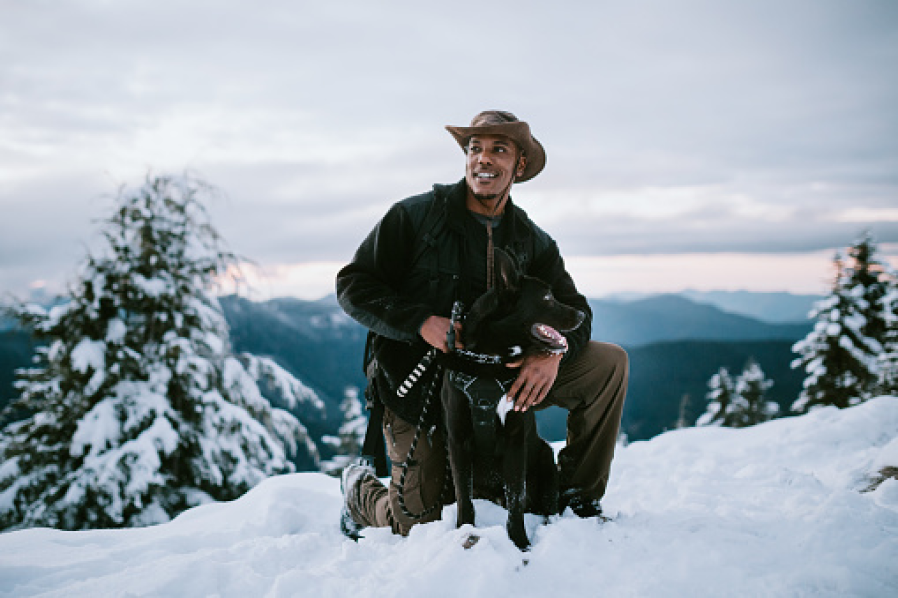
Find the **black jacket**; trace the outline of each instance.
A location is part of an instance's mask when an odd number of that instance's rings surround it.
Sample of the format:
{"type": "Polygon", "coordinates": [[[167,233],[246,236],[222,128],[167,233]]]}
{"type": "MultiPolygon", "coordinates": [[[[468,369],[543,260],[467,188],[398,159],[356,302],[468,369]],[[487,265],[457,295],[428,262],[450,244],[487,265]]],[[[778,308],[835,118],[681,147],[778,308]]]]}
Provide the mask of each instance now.
{"type": "MultiPolygon", "coordinates": [[[[466,183],[462,180],[454,185],[435,185],[431,191],[395,203],[359,247],[352,261],[337,274],[336,287],[339,303],[347,314],[374,332],[373,353],[378,362],[377,389],[382,401],[407,422],[416,423],[421,410],[421,390],[426,387],[426,379],[421,381],[402,399],[395,392],[429,348],[418,333],[422,325],[431,314],[449,317],[454,300],[461,299],[467,307],[486,290],[484,268],[478,268],[486,259],[486,228],[482,225],[471,225],[471,217],[465,207],[466,183]]],[[[588,314],[583,324],[567,335],[569,350],[562,363],[580,350],[589,341],[591,330],[591,311],[585,298],[578,292],[553,239],[535,224],[509,198],[501,226],[502,234],[496,238],[497,244],[516,257],[524,273],[549,283],[557,300],[588,314]]]]}

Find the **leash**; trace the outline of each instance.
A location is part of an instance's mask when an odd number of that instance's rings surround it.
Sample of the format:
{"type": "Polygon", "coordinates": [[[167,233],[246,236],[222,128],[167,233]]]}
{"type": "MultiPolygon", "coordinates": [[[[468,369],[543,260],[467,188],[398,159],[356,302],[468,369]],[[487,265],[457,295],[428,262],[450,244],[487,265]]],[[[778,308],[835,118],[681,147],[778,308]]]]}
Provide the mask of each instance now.
{"type": "MultiPolygon", "coordinates": [[[[438,498],[437,502],[419,512],[412,512],[406,505],[404,493],[406,478],[409,468],[413,463],[413,457],[416,451],[418,443],[427,418],[427,414],[433,398],[438,380],[442,378],[442,367],[437,365],[426,391],[425,398],[416,428],[415,433],[406,458],[400,466],[401,471],[397,487],[397,499],[401,512],[408,518],[414,520],[422,519],[441,507],[442,501],[438,498]]],[[[441,493],[441,497],[446,494],[451,476],[450,466],[447,457],[443,489],[441,493]]],[[[429,366],[436,356],[436,349],[431,349],[416,369],[411,373],[415,374],[426,359],[429,366]]],[[[420,377],[420,373],[412,383],[412,386],[420,377]]],[[[426,365],[421,371],[421,373],[427,369],[426,365]]],[[[431,434],[436,427],[431,428],[431,434]]],[[[410,389],[411,385],[406,390],[410,389]]]]}
{"type": "MultiPolygon", "coordinates": [[[[414,462],[413,458],[419,442],[435,392],[438,381],[442,378],[442,367],[438,362],[429,384],[424,394],[424,400],[412,441],[406,458],[400,466],[400,475],[397,487],[397,501],[402,514],[412,520],[420,520],[432,513],[441,506],[441,500],[419,512],[412,512],[405,503],[405,484],[408,471],[414,462]]],[[[403,398],[420,379],[436,360],[438,353],[437,349],[431,348],[400,386],[396,393],[398,397],[403,398]]],[[[458,351],[455,348],[456,334],[456,325],[461,320],[464,307],[460,301],[455,301],[451,313],[449,330],[447,334],[447,342],[450,352],[458,351]]],[[[446,470],[444,476],[444,483],[441,497],[449,493],[449,486],[451,478],[451,468],[448,456],[448,448],[444,440],[445,460],[446,470]]]]}
{"type": "MultiPolygon", "coordinates": [[[[437,362],[438,350],[431,348],[395,392],[399,398],[404,398],[430,367],[435,364],[434,371],[424,395],[424,400],[415,431],[406,459],[400,466],[401,471],[397,487],[397,501],[403,515],[412,520],[421,520],[441,507],[441,500],[419,512],[412,512],[406,504],[404,491],[408,470],[414,462],[413,458],[417,448],[438,383],[442,379],[443,366],[437,362]]],[[[462,320],[464,306],[461,301],[455,301],[451,313],[449,330],[447,334],[447,343],[450,353],[479,365],[500,365],[505,363],[503,356],[482,354],[456,348],[456,324],[462,320]]],[[[445,496],[449,490],[451,475],[450,461],[447,454],[445,460],[446,469],[441,496],[445,496]]],[[[479,379],[470,376],[463,391],[474,407],[475,403],[469,391],[471,385],[479,379]]],[[[479,444],[484,444],[485,430],[477,434],[479,444]]],[[[495,380],[503,388],[511,382],[504,383],[495,380]]],[[[448,448],[444,440],[444,449],[448,454],[448,448]]],[[[461,375],[452,370],[451,375],[461,375]]],[[[511,357],[519,354],[513,351],[511,357]]]]}

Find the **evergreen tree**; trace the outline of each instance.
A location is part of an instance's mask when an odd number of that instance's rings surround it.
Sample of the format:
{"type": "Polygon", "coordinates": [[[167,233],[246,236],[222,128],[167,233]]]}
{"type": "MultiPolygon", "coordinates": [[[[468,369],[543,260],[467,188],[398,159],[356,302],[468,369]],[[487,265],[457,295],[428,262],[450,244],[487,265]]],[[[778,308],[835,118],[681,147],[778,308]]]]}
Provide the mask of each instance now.
{"type": "Polygon", "coordinates": [[[898,395],[898,287],[894,273],[890,272],[887,281],[887,290],[882,299],[882,316],[886,327],[882,345],[882,351],[877,361],[878,379],[874,394],[879,395],[898,395]]]}
{"type": "Polygon", "coordinates": [[[697,426],[718,426],[739,428],[751,426],[773,418],[778,413],[778,404],[765,400],[765,393],[774,383],[768,380],[760,367],[754,360],[750,360],[737,378],[733,380],[726,368],[721,368],[708,382],[709,391],[706,396],[709,402],[705,413],[700,416],[696,423],[697,426]]]}
{"type": "Polygon", "coordinates": [[[234,499],[266,477],[292,470],[289,451],[314,449],[303,425],[285,410],[273,408],[260,391],[257,378],[278,379],[288,401],[311,400],[274,362],[251,356],[234,356],[230,350],[227,325],[213,290],[215,281],[235,261],[209,223],[201,202],[212,190],[192,178],[151,177],[140,189],[120,192],[116,212],[102,225],[103,250],[88,257],[64,304],[46,311],[35,305],[17,305],[15,314],[49,344],[36,355],[36,366],[18,372],[20,396],[11,407],[31,414],[27,419],[6,424],[0,435],[0,528],[48,526],[66,529],[136,526],[166,521],[186,508],[208,501],[234,499]]]}
{"type": "Polygon", "coordinates": [[[871,234],[868,230],[848,251],[849,260],[845,272],[844,286],[849,295],[855,299],[860,313],[864,319],[859,331],[867,340],[867,345],[875,358],[882,352],[882,344],[887,332],[886,314],[882,303],[888,289],[888,279],[886,266],[877,258],[877,246],[871,234]]]}
{"type": "Polygon", "coordinates": [[[846,272],[841,256],[837,254],[834,260],[836,274],[831,294],[816,303],[809,316],[818,320],[808,336],[793,346],[793,352],[800,355],[792,363],[792,368],[803,367],[807,374],[799,397],[792,406],[793,412],[804,413],[815,407],[829,405],[845,408],[865,400],[878,377],[876,373],[876,360],[881,349],[879,342],[863,333],[868,327],[869,306],[863,295],[865,287],[857,282],[861,271],[857,266],[846,272]]]}
{"type": "Polygon", "coordinates": [[[773,381],[767,379],[759,364],[753,360],[750,360],[736,381],[734,392],[735,396],[730,406],[730,418],[732,422],[732,427],[746,427],[767,421],[775,417],[779,410],[779,406],[774,402],[766,400],[765,394],[768,389],[773,386],[773,381]]]}
{"type": "Polygon", "coordinates": [[[711,377],[708,383],[709,390],[706,396],[708,403],[706,410],[696,421],[696,426],[732,426],[732,418],[729,413],[730,407],[734,397],[734,383],[727,369],[722,366],[718,372],[711,377]]]}
{"type": "Polygon", "coordinates": [[[691,397],[688,393],[684,393],[681,397],[679,405],[678,416],[675,426],[676,429],[681,429],[691,427],[687,417],[688,408],[691,401],[691,397]]]}
{"type": "Polygon", "coordinates": [[[321,439],[334,447],[335,456],[321,465],[321,470],[337,476],[347,464],[359,456],[367,429],[367,419],[364,414],[363,407],[357,388],[351,387],[346,390],[344,399],[340,406],[343,416],[343,420],[338,433],[338,437],[329,436],[321,439]]]}

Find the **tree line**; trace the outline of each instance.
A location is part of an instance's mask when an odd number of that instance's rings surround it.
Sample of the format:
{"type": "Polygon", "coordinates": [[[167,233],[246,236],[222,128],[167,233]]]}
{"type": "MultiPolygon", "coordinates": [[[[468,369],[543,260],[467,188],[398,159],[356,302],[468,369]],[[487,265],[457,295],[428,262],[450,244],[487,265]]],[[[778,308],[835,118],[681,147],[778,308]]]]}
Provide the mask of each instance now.
{"type": "MultiPolygon", "coordinates": [[[[834,258],[834,277],[829,293],[815,304],[809,316],[816,321],[812,331],[792,347],[797,356],[791,367],[804,369],[806,375],[801,392],[790,408],[793,414],[802,414],[819,407],[832,406],[843,408],[858,404],[873,397],[898,394],[898,279],[894,270],[877,257],[878,247],[868,231],[843,254],[838,252],[834,258]]],[[[779,409],[776,404],[766,400],[764,394],[773,384],[756,363],[750,361],[735,380],[724,367],[708,381],[707,408],[695,424],[699,426],[714,425],[733,427],[749,426],[777,417],[779,409]]]]}
{"type": "MultiPolygon", "coordinates": [[[[318,395],[270,359],[232,350],[226,321],[215,293],[222,278],[234,273],[239,261],[225,246],[203,207],[216,190],[192,177],[155,176],[137,188],[120,190],[112,214],[100,224],[101,246],[86,257],[63,302],[51,308],[11,300],[4,309],[41,340],[31,367],[17,371],[17,397],[0,416],[0,530],[39,526],[73,529],[141,526],[167,521],[193,505],[236,498],[266,477],[295,470],[291,458],[301,451],[323,471],[336,472],[357,452],[366,422],[357,393],[348,392],[343,403],[344,423],[337,436],[321,439],[338,455],[323,463],[304,425],[288,410],[300,403],[324,411],[318,395]]],[[[898,293],[895,274],[876,259],[876,245],[868,234],[835,261],[837,272],[831,293],[814,307],[815,328],[792,349],[798,354],[793,367],[804,367],[808,377],[792,410],[799,414],[825,404],[843,407],[898,390],[898,293]]],[[[758,364],[750,361],[735,379],[723,368],[709,380],[708,408],[697,424],[743,427],[777,416],[777,409],[764,395],[771,385],[758,364]]]]}

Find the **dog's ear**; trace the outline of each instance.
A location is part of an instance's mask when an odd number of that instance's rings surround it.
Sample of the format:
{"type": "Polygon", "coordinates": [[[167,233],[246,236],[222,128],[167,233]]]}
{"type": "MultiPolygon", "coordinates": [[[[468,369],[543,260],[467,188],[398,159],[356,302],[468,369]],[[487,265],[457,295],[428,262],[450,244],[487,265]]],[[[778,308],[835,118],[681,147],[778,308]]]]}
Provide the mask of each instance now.
{"type": "Polygon", "coordinates": [[[471,348],[475,346],[482,323],[490,317],[497,309],[499,305],[499,296],[495,289],[491,289],[479,297],[472,306],[470,311],[464,321],[462,332],[462,337],[465,345],[471,344],[471,348]]]}
{"type": "Polygon", "coordinates": [[[513,292],[517,290],[520,278],[520,272],[516,260],[510,255],[500,248],[496,248],[494,253],[496,270],[498,273],[498,280],[497,285],[500,290],[513,292]]]}

